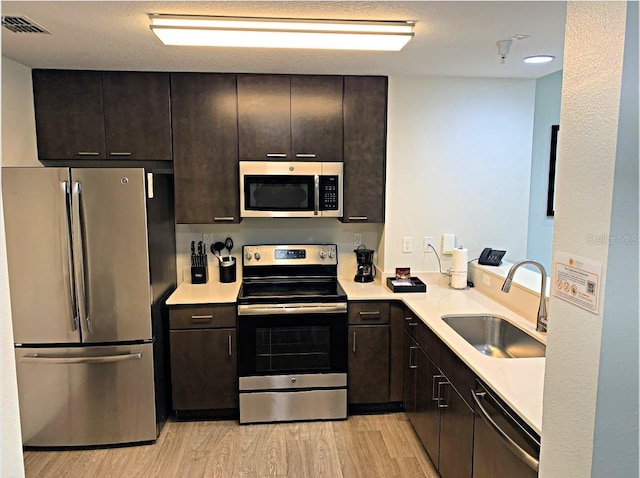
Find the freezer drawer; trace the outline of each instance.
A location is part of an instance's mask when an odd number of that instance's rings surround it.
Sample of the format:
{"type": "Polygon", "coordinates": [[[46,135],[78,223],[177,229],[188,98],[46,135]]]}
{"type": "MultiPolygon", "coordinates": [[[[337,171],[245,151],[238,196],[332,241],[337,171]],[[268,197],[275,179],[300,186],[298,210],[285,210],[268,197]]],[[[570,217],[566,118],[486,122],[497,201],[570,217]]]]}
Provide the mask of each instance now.
{"type": "Polygon", "coordinates": [[[16,361],[23,442],[25,446],[81,446],[113,444],[155,440],[157,436],[154,392],[152,343],[139,345],[57,348],[16,348],[16,361]]]}

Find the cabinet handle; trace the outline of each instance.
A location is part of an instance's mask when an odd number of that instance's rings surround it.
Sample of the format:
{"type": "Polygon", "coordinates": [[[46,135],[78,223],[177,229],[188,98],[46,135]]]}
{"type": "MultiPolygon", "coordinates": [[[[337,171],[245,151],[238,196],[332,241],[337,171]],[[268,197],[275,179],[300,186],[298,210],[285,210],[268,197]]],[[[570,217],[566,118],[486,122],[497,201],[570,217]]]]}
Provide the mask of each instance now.
{"type": "Polygon", "coordinates": [[[77,153],[78,156],[98,156],[101,154],[98,152],[94,152],[82,151],[77,153]]]}
{"type": "Polygon", "coordinates": [[[368,216],[348,216],[348,220],[359,221],[364,221],[368,220],[368,216]]]}
{"type": "Polygon", "coordinates": [[[411,322],[407,325],[410,327],[415,327],[419,324],[416,322],[411,322]]]}
{"type": "Polygon", "coordinates": [[[235,217],[214,217],[214,221],[227,222],[236,220],[235,219],[235,217]]]}
{"type": "Polygon", "coordinates": [[[213,319],[213,315],[192,315],[191,318],[192,321],[212,321],[213,319]]]}
{"type": "Polygon", "coordinates": [[[316,154],[312,153],[296,153],[296,158],[316,158],[316,154]]]}
{"type": "Polygon", "coordinates": [[[352,346],[353,353],[356,353],[356,331],[354,331],[353,334],[353,348],[352,346]]]}
{"type": "Polygon", "coordinates": [[[413,364],[413,359],[412,361],[413,355],[413,350],[417,350],[418,348],[419,347],[412,346],[410,347],[409,348],[409,368],[412,369],[416,369],[418,368],[417,364],[413,364]]]}
{"type": "Polygon", "coordinates": [[[410,317],[405,317],[405,321],[409,321],[413,320],[413,317],[409,316],[410,317]]]}
{"type": "Polygon", "coordinates": [[[230,358],[232,355],[232,335],[228,335],[228,354],[230,358]]]}
{"type": "Polygon", "coordinates": [[[445,378],[447,377],[441,376],[446,379],[444,381],[439,381],[438,384],[438,397],[437,404],[438,408],[448,408],[448,403],[447,405],[446,400],[443,404],[444,397],[442,395],[441,390],[441,386],[444,385],[450,385],[450,382],[445,378]]]}
{"type": "Polygon", "coordinates": [[[127,157],[131,156],[133,154],[130,152],[110,152],[109,154],[110,156],[127,157]]]}
{"type": "Polygon", "coordinates": [[[380,315],[380,311],[360,311],[359,314],[362,317],[368,317],[377,316],[379,319],[380,315]]]}
{"type": "Polygon", "coordinates": [[[267,152],[266,157],[271,158],[286,158],[288,154],[284,153],[268,153],[267,152]]]}
{"type": "Polygon", "coordinates": [[[432,378],[432,400],[438,402],[439,405],[440,397],[440,390],[439,383],[441,382],[438,382],[438,386],[436,388],[436,381],[440,381],[438,380],[441,379],[446,378],[442,375],[434,375],[432,378]],[[436,392],[437,390],[437,394],[436,396],[436,392]]]}

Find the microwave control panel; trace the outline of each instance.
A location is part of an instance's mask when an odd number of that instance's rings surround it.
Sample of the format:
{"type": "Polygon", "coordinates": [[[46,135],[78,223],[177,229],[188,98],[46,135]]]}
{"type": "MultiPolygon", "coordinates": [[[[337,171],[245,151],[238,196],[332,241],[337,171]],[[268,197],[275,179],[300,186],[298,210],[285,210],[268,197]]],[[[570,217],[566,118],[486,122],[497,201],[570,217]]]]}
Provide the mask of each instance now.
{"type": "Polygon", "coordinates": [[[322,175],[319,179],[319,184],[320,188],[319,195],[319,210],[338,210],[338,175],[322,175]]]}

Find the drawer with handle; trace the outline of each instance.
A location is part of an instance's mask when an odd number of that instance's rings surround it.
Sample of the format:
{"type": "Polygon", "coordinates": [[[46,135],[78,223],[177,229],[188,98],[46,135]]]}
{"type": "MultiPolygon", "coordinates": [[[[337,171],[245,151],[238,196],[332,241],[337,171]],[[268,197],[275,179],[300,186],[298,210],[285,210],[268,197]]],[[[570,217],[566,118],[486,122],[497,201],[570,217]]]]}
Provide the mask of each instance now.
{"type": "Polygon", "coordinates": [[[224,304],[222,305],[184,306],[171,307],[169,311],[170,325],[170,329],[186,329],[209,328],[236,327],[236,308],[234,304],[224,304]]]}
{"type": "Polygon", "coordinates": [[[349,302],[348,309],[349,324],[389,324],[390,308],[390,303],[387,301],[365,301],[361,302],[349,302]]]}

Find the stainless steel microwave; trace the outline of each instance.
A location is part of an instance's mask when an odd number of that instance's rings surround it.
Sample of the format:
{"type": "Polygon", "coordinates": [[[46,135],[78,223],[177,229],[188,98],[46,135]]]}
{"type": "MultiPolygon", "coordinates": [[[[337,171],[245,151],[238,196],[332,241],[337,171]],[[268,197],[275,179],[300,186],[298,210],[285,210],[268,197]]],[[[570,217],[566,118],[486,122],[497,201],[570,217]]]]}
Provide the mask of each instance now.
{"type": "Polygon", "coordinates": [[[337,162],[240,161],[240,205],[242,217],[341,217],[343,206],[343,163],[337,162]]]}

